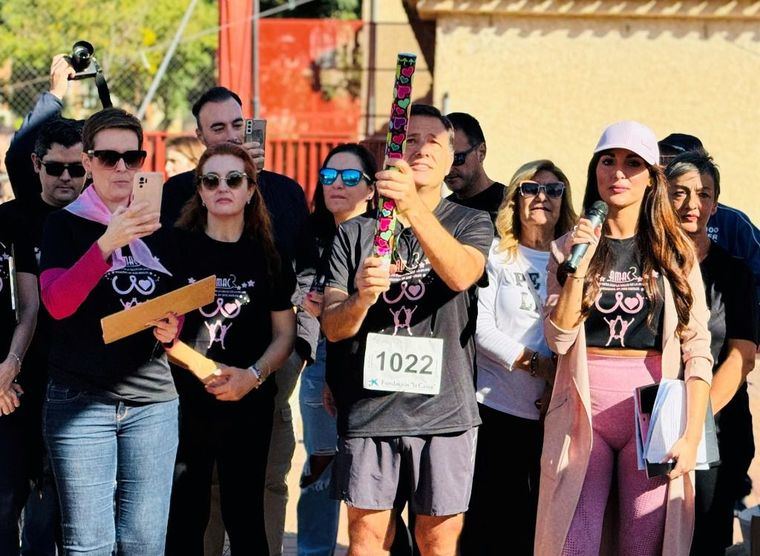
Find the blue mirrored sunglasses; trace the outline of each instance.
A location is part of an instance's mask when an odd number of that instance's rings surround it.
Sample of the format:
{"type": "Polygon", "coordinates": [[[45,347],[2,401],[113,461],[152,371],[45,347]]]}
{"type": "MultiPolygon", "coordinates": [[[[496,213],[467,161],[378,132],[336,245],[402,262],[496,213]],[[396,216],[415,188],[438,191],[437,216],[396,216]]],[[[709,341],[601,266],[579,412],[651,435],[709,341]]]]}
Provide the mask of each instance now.
{"type": "Polygon", "coordinates": [[[366,180],[368,184],[372,181],[370,177],[362,171],[357,169],[347,169],[339,170],[327,167],[319,170],[319,182],[324,186],[328,186],[333,185],[339,174],[344,185],[348,187],[353,187],[359,184],[362,179],[366,180]]]}

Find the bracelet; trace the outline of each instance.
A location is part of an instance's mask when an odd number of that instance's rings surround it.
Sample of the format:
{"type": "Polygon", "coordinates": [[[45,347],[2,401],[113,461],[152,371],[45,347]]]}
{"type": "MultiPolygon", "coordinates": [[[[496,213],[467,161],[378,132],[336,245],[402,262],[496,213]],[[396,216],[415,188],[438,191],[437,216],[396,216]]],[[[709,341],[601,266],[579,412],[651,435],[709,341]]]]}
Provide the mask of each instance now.
{"type": "Polygon", "coordinates": [[[575,275],[570,275],[571,279],[576,280],[581,280],[585,279],[586,275],[581,275],[577,276],[575,275]]]}
{"type": "Polygon", "coordinates": [[[20,357],[15,353],[13,352],[9,352],[7,356],[12,357],[16,359],[20,368],[22,365],[22,361],[20,357]]]}
{"type": "Polygon", "coordinates": [[[259,369],[253,364],[246,369],[251,372],[257,381],[256,388],[260,387],[263,383],[266,377],[263,377],[263,372],[259,369]]]}
{"type": "Polygon", "coordinates": [[[530,377],[537,377],[539,354],[537,351],[534,351],[531,356],[529,361],[530,377]]]}

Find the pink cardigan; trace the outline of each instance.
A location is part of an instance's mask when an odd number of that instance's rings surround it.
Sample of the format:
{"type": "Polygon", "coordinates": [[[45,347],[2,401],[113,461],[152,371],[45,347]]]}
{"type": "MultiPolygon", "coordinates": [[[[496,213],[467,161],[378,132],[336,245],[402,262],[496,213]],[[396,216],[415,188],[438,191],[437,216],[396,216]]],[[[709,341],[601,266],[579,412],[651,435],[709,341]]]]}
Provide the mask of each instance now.
{"type": "MultiPolygon", "coordinates": [[[[561,553],[582,490],[592,444],[592,431],[585,333],[582,325],[570,330],[559,329],[549,318],[562,289],[556,278],[557,268],[566,258],[559,246],[568,245],[569,234],[552,243],[547,282],[548,295],[544,315],[544,328],[548,345],[559,357],[553,393],[546,417],[543,449],[541,461],[541,475],[535,543],[535,555],[540,556],[555,556],[561,553]]],[[[709,316],[699,265],[693,264],[687,279],[692,289],[693,301],[688,327],[678,338],[676,334],[678,318],[669,282],[665,278],[662,360],[664,378],[696,378],[711,382],[713,361],[710,352],[710,335],[707,326],[709,316]]],[[[669,482],[663,553],[667,556],[680,556],[689,553],[694,523],[694,492],[693,473],[669,482]]]]}

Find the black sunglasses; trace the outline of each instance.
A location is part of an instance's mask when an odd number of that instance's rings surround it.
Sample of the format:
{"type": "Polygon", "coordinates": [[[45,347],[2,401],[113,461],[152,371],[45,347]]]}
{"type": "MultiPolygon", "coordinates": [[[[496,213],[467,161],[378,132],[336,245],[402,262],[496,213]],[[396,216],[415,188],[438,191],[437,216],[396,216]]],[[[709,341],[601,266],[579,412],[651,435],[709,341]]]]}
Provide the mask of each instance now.
{"type": "Polygon", "coordinates": [[[561,182],[554,182],[543,184],[529,180],[527,180],[520,183],[519,188],[520,192],[523,197],[536,197],[542,189],[547,197],[555,199],[559,198],[563,195],[565,188],[565,184],[561,182]]]}
{"type": "Polygon", "coordinates": [[[464,151],[455,153],[452,165],[457,166],[463,165],[468,155],[478,147],[479,147],[481,143],[477,143],[468,149],[464,151]]]}
{"type": "Polygon", "coordinates": [[[122,152],[111,150],[89,150],[87,154],[91,157],[95,157],[104,167],[113,168],[118,164],[119,160],[123,160],[126,167],[130,169],[136,169],[142,167],[147,155],[146,151],[142,150],[130,150],[122,152]]]}
{"type": "Polygon", "coordinates": [[[44,166],[47,174],[54,177],[60,177],[66,169],[68,171],[70,178],[79,178],[84,176],[86,172],[83,165],[80,163],[65,163],[53,161],[40,161],[40,164],[44,166]]]}
{"type": "Polygon", "coordinates": [[[348,187],[353,187],[359,184],[363,177],[370,184],[372,180],[368,175],[362,171],[357,169],[347,169],[339,170],[327,167],[319,170],[319,182],[324,186],[328,186],[333,185],[339,174],[344,185],[348,187]]]}
{"type": "Polygon", "coordinates": [[[249,179],[246,173],[238,171],[231,171],[224,178],[213,172],[202,175],[199,180],[202,187],[210,191],[217,189],[222,181],[224,181],[230,189],[236,189],[242,185],[244,181],[249,179]]]}

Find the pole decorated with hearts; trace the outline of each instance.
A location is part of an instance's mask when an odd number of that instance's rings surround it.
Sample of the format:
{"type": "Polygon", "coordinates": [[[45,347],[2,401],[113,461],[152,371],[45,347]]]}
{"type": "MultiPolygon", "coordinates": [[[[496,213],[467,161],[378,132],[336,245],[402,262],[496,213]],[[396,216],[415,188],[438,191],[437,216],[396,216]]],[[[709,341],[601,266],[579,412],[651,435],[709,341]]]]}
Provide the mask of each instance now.
{"type": "MultiPolygon", "coordinates": [[[[404,154],[411,101],[412,87],[412,78],[415,71],[417,58],[416,54],[400,53],[397,58],[393,100],[386,142],[384,167],[388,170],[390,159],[402,159],[404,154]]],[[[377,225],[373,248],[373,254],[390,262],[394,239],[393,235],[397,220],[395,213],[396,206],[395,201],[380,196],[378,208],[377,225]]]]}

